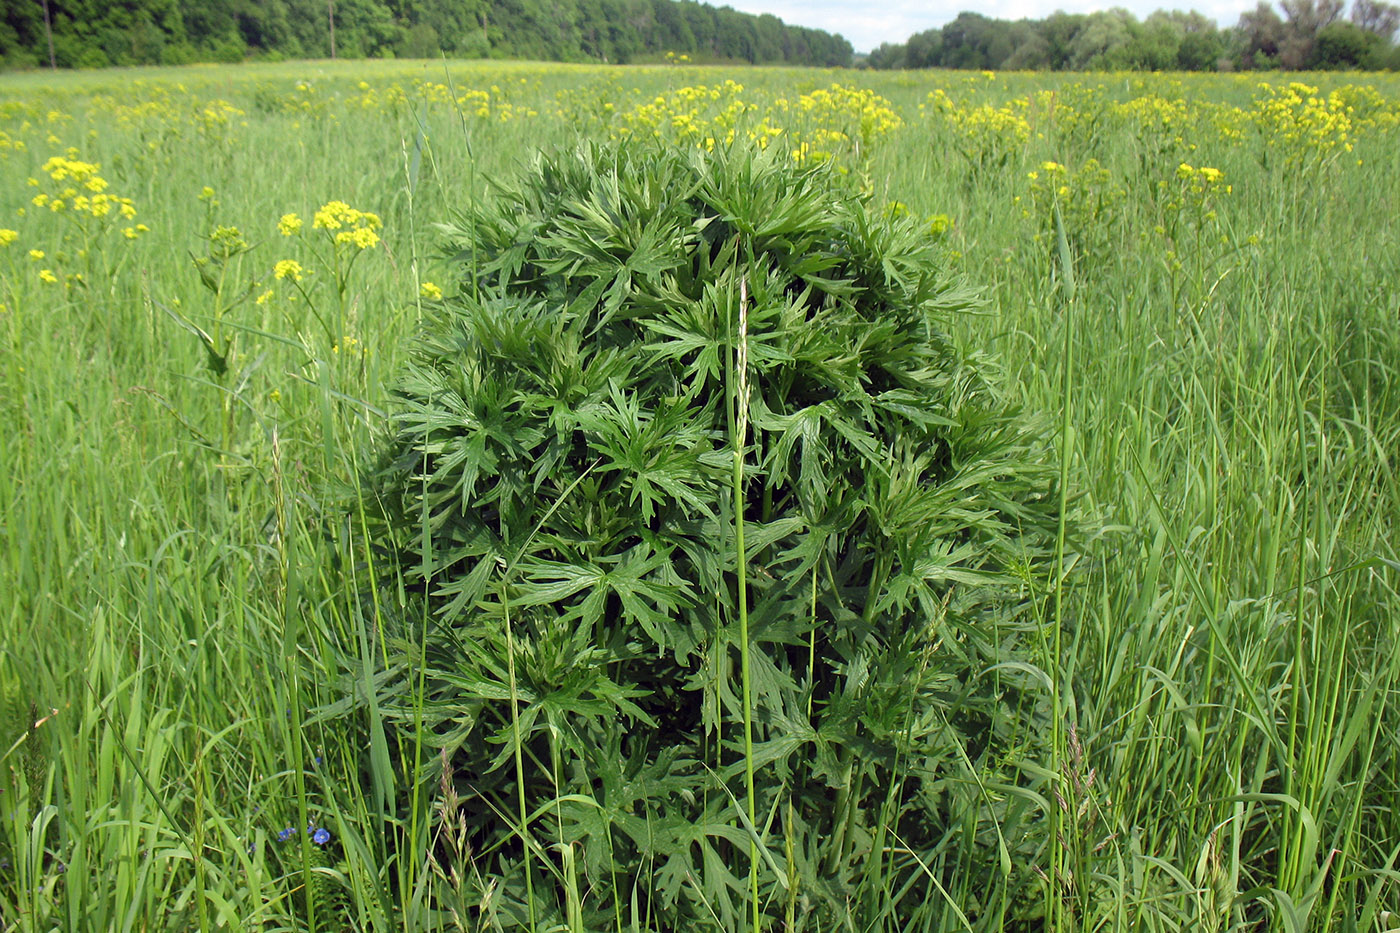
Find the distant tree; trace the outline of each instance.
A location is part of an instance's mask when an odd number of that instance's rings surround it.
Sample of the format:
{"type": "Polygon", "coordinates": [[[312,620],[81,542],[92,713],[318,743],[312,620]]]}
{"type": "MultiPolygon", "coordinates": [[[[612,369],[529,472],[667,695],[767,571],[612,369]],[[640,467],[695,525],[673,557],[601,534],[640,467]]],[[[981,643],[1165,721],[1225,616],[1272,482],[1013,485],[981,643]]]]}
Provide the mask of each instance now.
{"type": "Polygon", "coordinates": [[[714,7],[691,0],[684,0],[679,5],[682,14],[686,20],[695,41],[696,51],[713,55],[716,31],[714,7]]]}
{"type": "Polygon", "coordinates": [[[904,47],[903,61],[898,67],[913,69],[921,69],[937,67],[941,64],[944,45],[943,29],[930,29],[911,35],[904,47]]]}
{"type": "Polygon", "coordinates": [[[1157,71],[1170,70],[1177,67],[1179,50],[1184,34],[1180,26],[1170,18],[1154,14],[1142,23],[1129,23],[1131,38],[1119,55],[1128,68],[1157,71]]]}
{"type": "Polygon", "coordinates": [[[1077,70],[1125,68],[1129,65],[1126,53],[1133,36],[1133,27],[1138,24],[1130,12],[1122,8],[1116,8],[1108,11],[1099,11],[1089,14],[1071,44],[1070,67],[1077,70]]]}
{"type": "Polygon", "coordinates": [[[1374,34],[1387,41],[1391,40],[1400,26],[1400,7],[1377,0],[1355,0],[1351,13],[1351,22],[1364,30],[1374,34]]]}
{"type": "Polygon", "coordinates": [[[1288,69],[1303,68],[1310,59],[1314,42],[1319,31],[1334,22],[1340,17],[1346,0],[1280,0],[1280,5],[1287,18],[1285,36],[1279,45],[1279,64],[1288,69]]]}
{"type": "MultiPolygon", "coordinates": [[[[336,50],[339,57],[406,55],[412,56],[525,57],[542,59],[626,61],[637,55],[673,52],[761,62],[781,61],[838,66],[850,65],[852,51],[847,39],[819,30],[787,25],[773,15],[755,16],[688,0],[333,0],[336,50]]],[[[56,62],[63,67],[242,59],[247,55],[326,56],[332,52],[328,0],[49,0],[56,62]]],[[[30,67],[48,58],[42,0],[3,0],[0,4],[0,67],[30,67]]]]}
{"type": "Polygon", "coordinates": [[[1240,46],[1241,66],[1248,68],[1262,67],[1266,62],[1277,60],[1281,45],[1287,37],[1287,30],[1284,21],[1267,2],[1260,0],[1255,9],[1241,14],[1237,28],[1240,46]]]}
{"type": "Polygon", "coordinates": [[[750,60],[755,63],[769,63],[783,60],[783,24],[778,18],[770,14],[763,14],[750,22],[753,39],[753,52],[750,60]]]}
{"type": "Polygon", "coordinates": [[[1008,70],[1039,70],[1051,68],[1051,46],[1034,24],[1021,21],[1030,28],[1025,34],[1017,30],[1018,43],[1010,55],[1001,63],[1000,68],[1008,70]]]}
{"type": "Polygon", "coordinates": [[[1369,56],[1373,47],[1381,41],[1379,36],[1364,29],[1351,22],[1340,20],[1329,24],[1318,31],[1313,44],[1308,67],[1321,70],[1335,70],[1362,68],[1369,56]]]}
{"type": "Polygon", "coordinates": [[[997,70],[1003,68],[1005,62],[1025,39],[1018,36],[1017,23],[994,18],[984,35],[984,51],[987,69],[997,70]]]}
{"type": "MultiPolygon", "coordinates": [[[[688,21],[677,4],[671,0],[651,0],[652,17],[656,30],[652,44],[659,49],[681,53],[688,53],[696,51],[696,41],[688,21]]],[[[783,25],[779,22],[780,32],[783,25]]]]}
{"type": "Polygon", "coordinates": [[[1086,16],[1082,14],[1070,14],[1059,10],[1049,16],[1042,24],[1041,34],[1047,45],[1050,65],[1051,69],[1060,70],[1075,67],[1072,63],[1074,41],[1086,23],[1086,16]]]}
{"type": "Polygon", "coordinates": [[[907,67],[907,46],[903,44],[886,43],[882,43],[867,56],[867,66],[873,69],[881,70],[900,69],[907,67]]]}
{"type": "Polygon", "coordinates": [[[988,32],[994,21],[983,15],[971,12],[962,12],[942,29],[942,50],[940,63],[943,67],[965,69],[984,69],[988,67],[986,48],[988,32]]]}
{"type": "Polygon", "coordinates": [[[1217,30],[1209,33],[1193,32],[1183,35],[1177,50],[1177,68],[1186,71],[1201,71],[1214,70],[1218,62],[1225,52],[1225,45],[1217,30]]]}

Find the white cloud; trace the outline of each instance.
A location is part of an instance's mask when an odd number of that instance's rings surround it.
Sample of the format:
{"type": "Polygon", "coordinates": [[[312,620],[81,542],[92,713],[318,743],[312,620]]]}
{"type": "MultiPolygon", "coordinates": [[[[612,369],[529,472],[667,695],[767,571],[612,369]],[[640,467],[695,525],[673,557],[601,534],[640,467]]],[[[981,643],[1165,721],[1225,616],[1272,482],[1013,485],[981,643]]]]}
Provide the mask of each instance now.
{"type": "MultiPolygon", "coordinates": [[[[944,25],[966,8],[999,19],[1044,18],[1059,8],[1069,12],[1090,12],[1118,6],[1126,7],[1140,19],[1162,7],[1183,8],[1178,4],[1149,0],[984,0],[962,6],[941,3],[936,5],[916,0],[888,0],[877,5],[853,0],[720,0],[721,4],[749,13],[771,13],[787,23],[821,29],[845,36],[859,52],[866,52],[885,42],[903,42],[913,33],[944,25]]],[[[1192,8],[1214,19],[1223,28],[1235,25],[1241,13],[1254,7],[1255,3],[1248,0],[1206,0],[1192,8]]]]}

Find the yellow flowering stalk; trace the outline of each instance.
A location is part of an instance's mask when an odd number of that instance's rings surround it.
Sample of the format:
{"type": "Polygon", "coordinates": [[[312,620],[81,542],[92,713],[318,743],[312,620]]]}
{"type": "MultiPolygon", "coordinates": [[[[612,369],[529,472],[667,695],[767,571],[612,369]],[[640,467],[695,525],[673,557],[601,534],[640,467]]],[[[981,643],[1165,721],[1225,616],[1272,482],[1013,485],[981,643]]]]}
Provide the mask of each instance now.
{"type": "Polygon", "coordinates": [[[1027,175],[1030,182],[1029,208],[1023,208],[1023,216],[1033,218],[1038,228],[1034,238],[1054,253],[1056,240],[1055,212],[1058,207],[1065,231],[1067,243],[1079,259],[1101,258],[1111,250],[1120,208],[1126,197],[1126,190],[1098,160],[1090,159],[1072,169],[1059,161],[1045,161],[1027,175]]]}
{"type": "Polygon", "coordinates": [[[69,147],[64,154],[50,157],[41,166],[42,178],[30,177],[27,186],[40,189],[31,199],[31,205],[64,217],[76,231],[78,241],[73,252],[86,257],[103,255],[103,251],[95,246],[94,239],[107,231],[119,231],[128,239],[134,239],[147,229],[144,225],[116,224],[117,217],[129,221],[137,215],[133,199],[108,192],[109,182],[100,174],[101,164],[81,160],[77,148],[69,147]]]}
{"type": "Polygon", "coordinates": [[[1004,167],[1016,152],[1024,149],[1030,139],[1031,127],[1025,113],[1029,103],[1024,99],[1014,100],[1002,106],[964,106],[957,103],[943,89],[935,89],[919,107],[920,111],[943,123],[956,150],[979,172],[1004,167]]]}

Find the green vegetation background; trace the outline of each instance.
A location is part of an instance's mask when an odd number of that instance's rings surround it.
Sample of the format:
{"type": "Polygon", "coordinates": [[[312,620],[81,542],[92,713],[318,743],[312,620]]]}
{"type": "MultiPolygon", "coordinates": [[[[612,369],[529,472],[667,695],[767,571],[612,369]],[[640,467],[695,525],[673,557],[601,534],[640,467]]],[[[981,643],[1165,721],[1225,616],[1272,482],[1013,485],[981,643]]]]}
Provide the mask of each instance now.
{"type": "MultiPolygon", "coordinates": [[[[456,288],[435,224],[492,195],[486,179],[516,173],[535,148],[641,132],[699,148],[751,136],[843,170],[873,211],[917,220],[946,268],[980,288],[987,305],[950,321],[951,337],[980,352],[1006,401],[1042,415],[1081,512],[1098,530],[1056,580],[1027,581],[1040,647],[1020,668],[995,671],[1058,712],[1051,728],[1019,752],[939,744],[927,751],[952,816],[937,843],[912,852],[894,839],[878,849],[909,883],[859,882],[862,926],[893,931],[915,909],[922,929],[1390,930],[1400,909],[1400,627],[1397,537],[1400,431],[1400,92],[1390,76],[1050,76],[948,73],[346,62],[59,74],[32,72],[0,78],[0,746],[4,774],[0,923],[16,930],[518,928],[528,905],[563,926],[570,903],[634,929],[633,901],[602,901],[561,881],[567,847],[540,851],[531,904],[509,853],[476,851],[453,825],[461,808],[485,804],[412,777],[431,772],[437,749],[391,740],[414,716],[413,697],[386,692],[384,627],[366,593],[373,542],[351,504],[410,339],[433,301],[456,288]],[[363,213],[344,242],[313,219],[335,200],[363,213]],[[978,873],[1016,810],[1015,858],[978,873]]],[[[767,843],[775,865],[790,858],[778,834],[767,843]]]]}

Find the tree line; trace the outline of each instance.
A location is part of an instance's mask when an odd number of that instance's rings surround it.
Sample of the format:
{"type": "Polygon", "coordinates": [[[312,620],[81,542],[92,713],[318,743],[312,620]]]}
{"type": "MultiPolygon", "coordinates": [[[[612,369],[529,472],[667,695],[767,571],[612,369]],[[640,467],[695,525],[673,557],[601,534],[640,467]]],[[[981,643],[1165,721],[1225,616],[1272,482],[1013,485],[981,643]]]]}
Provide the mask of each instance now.
{"type": "Polygon", "coordinates": [[[1261,0],[1255,9],[1244,13],[1233,28],[1220,29],[1214,21],[1198,13],[1160,10],[1141,21],[1123,8],[1084,14],[1057,12],[1044,19],[1007,21],[965,11],[943,27],[918,32],[901,44],[885,43],[868,55],[863,64],[876,69],[944,68],[998,70],[1118,70],[1343,69],[1400,70],[1400,48],[1393,42],[1400,23],[1400,7],[1378,0],[1355,0],[1348,17],[1344,17],[1345,0],[1281,0],[1278,9],[1261,0]]]}
{"type": "Polygon", "coordinates": [[[0,67],[94,67],[145,64],[182,64],[197,61],[240,61],[248,58],[383,57],[523,58],[536,60],[625,62],[658,58],[668,51],[695,60],[835,66],[851,65],[854,50],[845,38],[816,29],[787,25],[772,15],[756,16],[689,0],[4,0],[0,17],[0,67]]]}

